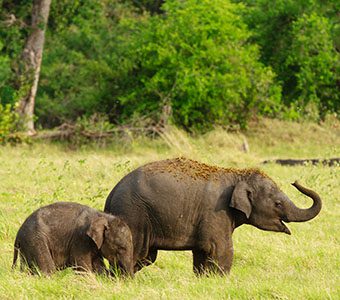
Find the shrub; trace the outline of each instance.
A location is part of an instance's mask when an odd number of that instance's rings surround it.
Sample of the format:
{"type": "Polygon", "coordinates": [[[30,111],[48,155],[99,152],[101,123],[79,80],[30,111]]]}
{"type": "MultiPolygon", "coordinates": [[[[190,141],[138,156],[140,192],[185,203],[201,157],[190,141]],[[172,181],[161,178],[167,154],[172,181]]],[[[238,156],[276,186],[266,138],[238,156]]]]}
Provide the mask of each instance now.
{"type": "Polygon", "coordinates": [[[315,120],[323,119],[327,113],[340,113],[339,76],[340,72],[339,67],[340,60],[339,53],[339,38],[340,28],[338,20],[339,1],[330,1],[308,0],[293,1],[279,0],[275,1],[267,0],[233,0],[237,2],[247,3],[247,9],[243,11],[245,21],[253,32],[252,41],[260,46],[261,61],[267,66],[271,67],[277,75],[277,80],[282,86],[282,94],[283,110],[287,119],[296,119],[307,118],[315,120]]]}
{"type": "Polygon", "coordinates": [[[327,112],[335,112],[340,110],[340,95],[337,89],[337,81],[340,81],[340,55],[335,51],[331,36],[331,27],[327,19],[312,13],[313,14],[303,16],[293,23],[292,30],[292,43],[288,51],[288,55],[285,66],[288,70],[292,70],[293,84],[287,87],[289,91],[287,97],[294,98],[298,105],[303,108],[304,113],[312,104],[318,109],[321,119],[325,116],[327,112]],[[289,97],[291,93],[294,97],[289,97]]]}
{"type": "Polygon", "coordinates": [[[121,84],[124,88],[118,98],[124,108],[123,115],[128,116],[138,113],[161,116],[163,106],[168,105],[172,107],[174,123],[191,130],[206,130],[217,124],[222,125],[233,123],[240,124],[243,128],[251,116],[257,113],[266,114],[274,114],[280,104],[280,88],[274,84],[274,73],[259,62],[259,52],[257,47],[248,43],[250,33],[238,13],[243,7],[224,0],[189,0],[187,1],[167,1],[163,6],[164,14],[151,17],[138,27],[134,24],[135,35],[129,43],[131,50],[126,52],[133,60],[133,68],[121,84]]]}
{"type": "Polygon", "coordinates": [[[5,99],[11,98],[11,97],[14,93],[13,89],[8,83],[8,82],[11,77],[10,60],[7,54],[3,53],[2,52],[2,51],[4,47],[0,36],[0,103],[3,103],[5,99]]]}
{"type": "Polygon", "coordinates": [[[0,102],[0,144],[3,145],[8,143],[13,144],[20,143],[23,141],[23,137],[17,132],[20,126],[19,118],[18,114],[14,111],[12,109],[10,103],[3,106],[0,102]]]}

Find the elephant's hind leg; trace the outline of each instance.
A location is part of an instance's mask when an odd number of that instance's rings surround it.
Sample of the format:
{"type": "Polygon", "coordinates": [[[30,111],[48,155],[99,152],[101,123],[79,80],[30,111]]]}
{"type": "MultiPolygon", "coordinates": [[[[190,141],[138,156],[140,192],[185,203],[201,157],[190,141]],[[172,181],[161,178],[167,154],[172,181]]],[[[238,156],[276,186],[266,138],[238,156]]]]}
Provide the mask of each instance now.
{"type": "Polygon", "coordinates": [[[36,236],[33,238],[25,238],[21,240],[20,259],[21,264],[20,269],[24,270],[26,265],[31,273],[34,274],[41,272],[45,274],[49,274],[53,273],[56,269],[56,267],[52,258],[50,250],[45,239],[41,236],[36,233],[36,236]]]}
{"type": "Polygon", "coordinates": [[[30,249],[29,253],[26,257],[29,268],[36,273],[37,273],[37,269],[41,271],[43,273],[47,275],[51,274],[56,271],[56,267],[54,262],[49,248],[46,242],[45,242],[38,241],[38,242],[33,244],[31,249],[30,249]]]}

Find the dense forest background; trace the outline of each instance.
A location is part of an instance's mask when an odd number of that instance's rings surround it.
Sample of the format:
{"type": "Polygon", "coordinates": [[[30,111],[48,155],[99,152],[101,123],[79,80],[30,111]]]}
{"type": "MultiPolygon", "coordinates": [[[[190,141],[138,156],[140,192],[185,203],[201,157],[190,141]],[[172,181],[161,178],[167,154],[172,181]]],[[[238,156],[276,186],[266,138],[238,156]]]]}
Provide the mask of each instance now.
{"type": "MultiPolygon", "coordinates": [[[[141,126],[170,122],[190,132],[204,132],[217,125],[246,127],[249,120],[255,116],[264,116],[292,120],[307,119],[321,121],[329,114],[340,116],[340,2],[335,0],[242,0],[170,0],[166,1],[136,0],[62,0],[56,1],[52,0],[47,28],[39,83],[35,104],[35,127],[40,128],[52,128],[66,122],[74,123],[90,119],[103,119],[111,126],[126,124],[141,126]]],[[[32,1],[0,0],[0,122],[5,127],[17,120],[12,114],[25,88],[20,79],[22,52],[30,30],[32,1]]]]}

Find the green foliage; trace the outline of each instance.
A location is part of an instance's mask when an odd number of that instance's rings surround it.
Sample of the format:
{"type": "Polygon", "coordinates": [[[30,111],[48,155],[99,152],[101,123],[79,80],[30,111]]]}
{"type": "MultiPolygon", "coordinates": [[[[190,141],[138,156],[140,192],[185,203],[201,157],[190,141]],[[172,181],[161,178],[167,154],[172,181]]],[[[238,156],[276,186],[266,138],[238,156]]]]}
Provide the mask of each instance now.
{"type": "Polygon", "coordinates": [[[32,1],[20,1],[20,5],[8,0],[0,1],[0,103],[9,103],[14,105],[17,100],[17,92],[19,80],[18,75],[17,77],[20,61],[21,53],[27,36],[29,19],[32,1]]]}
{"type": "Polygon", "coordinates": [[[23,137],[18,133],[17,132],[20,127],[20,122],[18,114],[14,111],[12,109],[11,105],[7,103],[4,107],[0,102],[0,145],[3,145],[8,143],[13,144],[21,143],[23,141],[23,137]]]}
{"type": "Polygon", "coordinates": [[[158,13],[162,13],[161,5],[166,1],[164,0],[131,0],[125,2],[131,2],[131,4],[132,4],[142,12],[144,11],[148,11],[152,14],[158,13]]]}
{"type": "Polygon", "coordinates": [[[242,10],[242,6],[233,4],[223,0],[205,1],[197,1],[193,0],[184,2],[174,1],[167,1],[163,8],[166,16],[155,16],[147,20],[139,29],[130,43],[130,48],[135,47],[129,54],[134,60],[134,67],[128,75],[130,80],[125,86],[119,98],[124,108],[124,113],[128,115],[135,113],[151,114],[160,113],[164,105],[169,104],[173,107],[173,122],[188,129],[196,129],[203,130],[209,128],[214,124],[224,125],[232,123],[237,123],[244,127],[249,117],[256,113],[274,113],[280,103],[280,89],[273,83],[275,76],[271,70],[262,66],[258,61],[259,54],[257,47],[248,43],[249,33],[241,18],[237,16],[237,11],[242,10]]]}
{"type": "Polygon", "coordinates": [[[340,81],[340,55],[335,51],[330,32],[330,25],[326,18],[320,17],[314,13],[310,15],[304,15],[292,24],[292,43],[288,51],[288,55],[285,66],[288,70],[295,70],[295,72],[291,72],[295,85],[286,88],[291,90],[292,95],[287,91],[287,97],[291,102],[293,98],[302,107],[308,107],[308,103],[314,103],[320,111],[320,116],[324,117],[327,111],[335,112],[340,110],[340,92],[336,93],[337,85],[337,81],[340,81]]]}
{"type": "Polygon", "coordinates": [[[0,104],[3,103],[7,103],[6,100],[8,99],[12,99],[15,93],[14,89],[13,89],[9,83],[11,76],[12,76],[10,66],[10,60],[7,54],[5,53],[1,53],[4,47],[0,36],[0,104]]]}
{"type": "Polygon", "coordinates": [[[130,12],[125,6],[115,2],[91,1],[64,1],[60,2],[54,1],[52,7],[51,16],[52,30],[47,32],[47,36],[37,100],[36,111],[40,123],[45,126],[52,127],[66,121],[74,121],[83,115],[90,116],[96,113],[106,113],[111,116],[111,121],[115,121],[117,106],[113,92],[116,79],[121,76],[120,70],[123,66],[118,60],[121,55],[120,51],[119,39],[124,39],[124,32],[120,32],[116,22],[130,12]]]}
{"type": "Polygon", "coordinates": [[[87,116],[79,117],[73,126],[74,126],[74,132],[69,138],[69,146],[74,149],[77,149],[88,144],[94,144],[98,147],[104,147],[111,143],[108,138],[114,127],[108,120],[107,115],[97,114],[88,117],[87,116]]]}
{"type": "Polygon", "coordinates": [[[315,119],[323,118],[328,113],[340,113],[339,89],[338,85],[339,79],[339,36],[340,30],[337,13],[340,8],[339,1],[328,1],[310,0],[292,1],[280,0],[276,1],[264,0],[244,0],[248,9],[243,11],[246,22],[253,31],[253,41],[261,46],[261,59],[264,64],[273,68],[282,87],[282,99],[285,105],[286,116],[296,118],[311,117],[315,119]]]}
{"type": "MultiPolygon", "coordinates": [[[[339,74],[340,28],[338,17],[340,2],[335,0],[324,1],[318,0],[254,0],[210,0],[198,1],[162,0],[152,1],[148,0],[76,1],[52,1],[35,110],[38,126],[51,128],[66,122],[74,122],[81,117],[88,118],[95,114],[106,114],[111,124],[134,123],[152,125],[163,119],[165,108],[172,107],[171,122],[190,131],[205,131],[215,126],[235,125],[246,127],[249,119],[256,115],[281,116],[290,119],[308,119],[319,120],[331,112],[340,115],[339,74]]],[[[20,1],[0,0],[0,103],[15,105],[21,94],[19,72],[22,52],[29,30],[32,1],[20,1]]]]}
{"type": "MultiPolygon", "coordinates": [[[[12,53],[15,52],[16,47],[16,43],[14,41],[14,45],[7,45],[8,40],[13,36],[9,33],[18,32],[15,29],[11,32],[11,30],[5,32],[1,29],[4,29],[6,23],[0,23],[0,146],[8,143],[13,144],[21,143],[24,139],[18,132],[22,127],[18,114],[14,111],[13,106],[16,96],[16,92],[14,88],[13,81],[14,76],[11,69],[11,55],[16,56],[12,53]],[[11,51],[7,50],[11,48],[11,51]]],[[[2,3],[0,1],[0,8],[2,3]]]]}
{"type": "MultiPolygon", "coordinates": [[[[9,59],[7,55],[1,55],[0,58],[0,87],[1,89],[4,85],[5,80],[6,81],[10,74],[10,70],[9,59]]],[[[0,52],[3,48],[3,44],[0,39],[0,52]]]]}

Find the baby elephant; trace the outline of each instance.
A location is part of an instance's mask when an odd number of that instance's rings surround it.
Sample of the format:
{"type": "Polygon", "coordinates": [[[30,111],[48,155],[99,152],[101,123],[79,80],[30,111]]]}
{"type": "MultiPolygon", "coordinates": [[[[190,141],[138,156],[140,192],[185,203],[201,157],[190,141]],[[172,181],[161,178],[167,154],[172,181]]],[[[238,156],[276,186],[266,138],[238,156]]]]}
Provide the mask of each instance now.
{"type": "Polygon", "coordinates": [[[35,271],[36,267],[46,274],[52,273],[56,270],[68,267],[73,267],[78,270],[89,271],[106,274],[107,270],[102,259],[105,258],[109,261],[111,266],[116,266],[124,274],[133,276],[133,248],[131,232],[127,224],[117,217],[96,210],[80,204],[69,202],[58,202],[41,208],[31,214],[25,221],[19,230],[16,237],[14,248],[13,268],[15,267],[18,254],[18,250],[21,258],[21,271],[26,263],[31,271],[35,271]]]}

